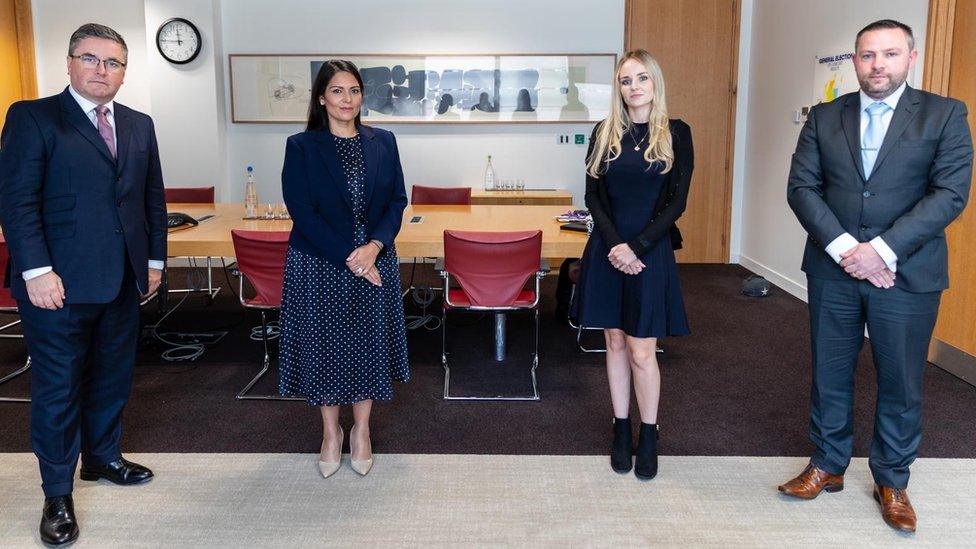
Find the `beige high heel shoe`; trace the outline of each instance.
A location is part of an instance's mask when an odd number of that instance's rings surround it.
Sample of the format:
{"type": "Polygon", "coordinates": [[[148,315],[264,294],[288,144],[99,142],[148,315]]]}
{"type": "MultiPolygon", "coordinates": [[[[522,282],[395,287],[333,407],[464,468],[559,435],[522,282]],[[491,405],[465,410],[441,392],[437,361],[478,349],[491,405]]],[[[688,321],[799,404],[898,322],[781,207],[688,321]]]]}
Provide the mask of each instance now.
{"type": "Polygon", "coordinates": [[[342,446],[344,438],[344,432],[340,426],[339,431],[339,444],[340,451],[338,460],[334,462],[327,462],[320,459],[317,464],[320,472],[323,478],[328,478],[341,468],[342,454],[342,446]]]}
{"type": "Polygon", "coordinates": [[[352,446],[352,445],[355,440],[355,436],[354,434],[356,426],[354,424],[350,434],[350,461],[351,467],[354,471],[363,476],[367,475],[371,469],[374,461],[371,448],[371,441],[369,441],[369,448],[370,458],[366,460],[355,460],[351,457],[356,453],[352,446]]]}

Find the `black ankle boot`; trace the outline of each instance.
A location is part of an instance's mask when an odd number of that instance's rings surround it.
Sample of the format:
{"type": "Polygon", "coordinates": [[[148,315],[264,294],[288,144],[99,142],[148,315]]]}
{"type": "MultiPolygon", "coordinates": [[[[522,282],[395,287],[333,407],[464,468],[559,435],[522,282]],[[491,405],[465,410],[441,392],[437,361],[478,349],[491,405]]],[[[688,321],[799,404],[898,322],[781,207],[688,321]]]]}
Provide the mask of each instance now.
{"type": "Polygon", "coordinates": [[[636,477],[642,480],[651,480],[656,476],[658,469],[658,430],[656,424],[651,424],[641,423],[635,461],[634,470],[636,477]]]}
{"type": "Polygon", "coordinates": [[[614,436],[611,451],[611,467],[616,472],[622,474],[628,473],[632,467],[632,438],[631,423],[629,418],[618,418],[614,417],[613,432],[614,436]]]}

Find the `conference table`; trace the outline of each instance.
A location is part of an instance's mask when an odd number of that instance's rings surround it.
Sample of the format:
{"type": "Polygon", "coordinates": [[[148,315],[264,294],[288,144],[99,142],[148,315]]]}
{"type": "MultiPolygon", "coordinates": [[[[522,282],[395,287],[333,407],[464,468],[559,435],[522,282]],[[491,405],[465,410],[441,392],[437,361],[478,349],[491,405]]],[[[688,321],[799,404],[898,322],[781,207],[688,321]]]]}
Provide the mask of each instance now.
{"type": "MultiPolygon", "coordinates": [[[[548,259],[580,257],[586,241],[586,233],[562,230],[555,217],[572,208],[564,205],[410,205],[404,212],[401,230],[396,239],[397,252],[402,257],[443,257],[443,231],[447,229],[477,231],[512,231],[541,229],[543,233],[542,256],[548,259]],[[416,217],[422,218],[419,222],[411,222],[416,217]]],[[[235,256],[231,235],[231,229],[266,231],[290,231],[292,224],[288,219],[243,219],[244,208],[242,203],[196,204],[180,203],[167,204],[168,211],[185,213],[197,219],[209,215],[213,216],[200,222],[197,226],[171,232],[168,237],[168,251],[170,256],[218,256],[231,257],[235,256]]]]}
{"type": "MultiPolygon", "coordinates": [[[[569,257],[580,257],[586,242],[586,233],[562,230],[555,217],[573,208],[562,205],[410,205],[404,212],[401,229],[395,241],[399,257],[443,257],[443,233],[445,229],[476,231],[515,231],[540,229],[543,233],[542,257],[554,261],[569,257]]],[[[292,224],[288,219],[243,219],[244,206],[240,203],[193,204],[172,203],[167,205],[169,212],[181,212],[198,219],[210,215],[196,226],[171,232],[168,237],[168,252],[170,256],[186,256],[195,257],[218,256],[231,257],[235,255],[231,234],[232,229],[264,231],[290,231],[292,224]]],[[[505,354],[505,315],[499,312],[495,317],[495,360],[502,361],[505,354]]]]}

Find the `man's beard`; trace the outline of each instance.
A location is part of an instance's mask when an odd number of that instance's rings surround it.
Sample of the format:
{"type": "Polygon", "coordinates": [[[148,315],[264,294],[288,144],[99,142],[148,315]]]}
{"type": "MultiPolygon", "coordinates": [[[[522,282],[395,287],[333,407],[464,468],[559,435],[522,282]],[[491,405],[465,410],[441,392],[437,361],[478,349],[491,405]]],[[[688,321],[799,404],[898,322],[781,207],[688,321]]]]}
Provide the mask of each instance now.
{"type": "Polygon", "coordinates": [[[887,83],[878,85],[871,82],[870,75],[860,80],[859,81],[862,90],[869,96],[879,100],[888,96],[900,87],[906,81],[908,72],[900,74],[893,74],[889,73],[887,83]]]}

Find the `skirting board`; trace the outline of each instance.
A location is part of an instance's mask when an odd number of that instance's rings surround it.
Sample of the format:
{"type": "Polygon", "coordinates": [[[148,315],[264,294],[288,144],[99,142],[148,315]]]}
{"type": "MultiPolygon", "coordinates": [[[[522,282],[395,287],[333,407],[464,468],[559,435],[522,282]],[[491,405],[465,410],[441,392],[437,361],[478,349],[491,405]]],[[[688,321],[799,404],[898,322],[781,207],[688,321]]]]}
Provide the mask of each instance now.
{"type": "Polygon", "coordinates": [[[971,385],[976,386],[976,357],[965,352],[943,341],[933,338],[930,344],[928,358],[930,362],[961,379],[971,385]]]}
{"type": "Polygon", "coordinates": [[[803,285],[791,279],[744,255],[740,255],[739,260],[739,264],[749,270],[764,277],[776,286],[792,295],[805,303],[807,302],[807,288],[803,285]]]}

